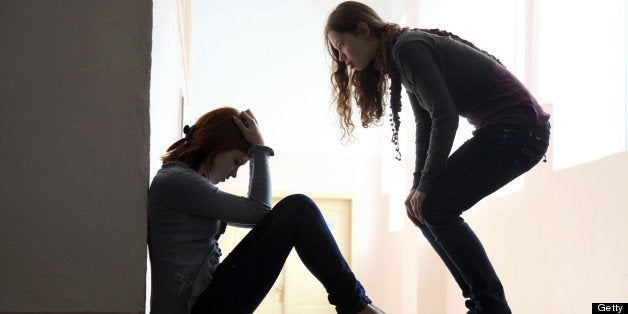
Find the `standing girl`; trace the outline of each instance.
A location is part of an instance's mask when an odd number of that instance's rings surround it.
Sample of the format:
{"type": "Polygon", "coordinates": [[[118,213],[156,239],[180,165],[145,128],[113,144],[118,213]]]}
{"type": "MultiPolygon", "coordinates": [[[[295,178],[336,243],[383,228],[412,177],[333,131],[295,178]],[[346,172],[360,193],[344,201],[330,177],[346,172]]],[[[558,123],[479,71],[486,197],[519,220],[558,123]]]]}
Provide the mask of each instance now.
{"type": "Polygon", "coordinates": [[[285,198],[271,209],[271,188],[268,160],[274,151],[265,146],[255,118],[250,111],[239,112],[232,108],[220,108],[204,114],[193,126],[183,128],[186,136],[172,144],[163,158],[163,167],[158,171],[151,184],[148,199],[148,244],[152,269],[151,314],[219,313],[252,313],[262,301],[275,281],[293,246],[305,265],[324,286],[338,313],[383,313],[373,306],[341,254],[316,204],[305,195],[293,195],[285,198]],[[247,162],[251,165],[248,197],[237,196],[218,190],[217,185],[232,177],[236,177],[238,169],[247,162]],[[253,228],[222,263],[218,240],[228,224],[253,228]]]}
{"type": "Polygon", "coordinates": [[[397,25],[383,21],[373,9],[359,2],[348,1],[340,4],[329,15],[325,30],[326,43],[333,62],[331,80],[344,138],[351,135],[354,125],[351,120],[353,98],[359,108],[362,127],[368,127],[381,120],[385,110],[385,94],[390,80],[390,105],[392,113],[393,139],[399,155],[398,138],[401,84],[405,87],[414,113],[416,126],[416,158],[413,184],[405,202],[408,217],[419,228],[450,271],[461,289],[470,313],[511,313],[500,281],[491,264],[481,243],[469,226],[460,216],[477,202],[527,171],[539,162],[546,152],[549,141],[549,115],[543,111],[529,91],[493,56],[455,35],[444,31],[401,28],[397,25]],[[471,138],[450,155],[460,116],[464,117],[476,128],[471,138]]]}

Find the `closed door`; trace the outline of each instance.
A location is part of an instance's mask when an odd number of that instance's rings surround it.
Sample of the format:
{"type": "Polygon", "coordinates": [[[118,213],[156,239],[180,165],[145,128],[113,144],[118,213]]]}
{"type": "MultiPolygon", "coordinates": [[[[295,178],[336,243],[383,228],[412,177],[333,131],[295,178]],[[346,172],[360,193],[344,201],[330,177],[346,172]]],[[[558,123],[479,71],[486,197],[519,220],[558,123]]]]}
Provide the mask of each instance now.
{"type": "MultiPolygon", "coordinates": [[[[281,272],[273,286],[255,313],[266,314],[309,314],[336,313],[333,306],[328,303],[326,291],[320,282],[308,271],[299,258],[297,253],[293,250],[290,254],[281,272]]],[[[351,250],[351,200],[344,198],[316,198],[314,200],[321,210],[329,228],[337,243],[341,252],[351,266],[350,256],[351,250]]],[[[220,240],[220,246],[226,256],[251,229],[229,227],[220,240]]],[[[274,197],[273,204],[280,200],[274,197]]]]}

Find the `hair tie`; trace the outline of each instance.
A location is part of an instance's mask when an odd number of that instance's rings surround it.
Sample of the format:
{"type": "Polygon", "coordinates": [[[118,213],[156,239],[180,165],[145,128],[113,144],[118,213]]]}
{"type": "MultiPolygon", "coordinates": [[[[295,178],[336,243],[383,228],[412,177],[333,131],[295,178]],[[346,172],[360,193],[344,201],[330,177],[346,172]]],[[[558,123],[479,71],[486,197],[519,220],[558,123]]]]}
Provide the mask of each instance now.
{"type": "Polygon", "coordinates": [[[189,125],[185,125],[183,129],[183,131],[185,135],[185,139],[188,141],[192,139],[192,135],[196,129],[197,127],[194,125],[193,125],[190,127],[189,125]]]}

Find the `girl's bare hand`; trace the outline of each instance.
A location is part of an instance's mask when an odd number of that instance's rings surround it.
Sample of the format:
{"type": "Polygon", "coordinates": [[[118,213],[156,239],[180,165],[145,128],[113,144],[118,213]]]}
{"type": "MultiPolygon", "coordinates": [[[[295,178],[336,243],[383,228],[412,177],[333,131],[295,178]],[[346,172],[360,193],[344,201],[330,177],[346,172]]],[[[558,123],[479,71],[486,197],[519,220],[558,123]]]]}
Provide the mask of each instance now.
{"type": "Polygon", "coordinates": [[[405,204],[408,216],[411,221],[418,227],[424,223],[422,208],[423,202],[428,194],[412,189],[406,199],[405,204]]]}
{"type": "Polygon", "coordinates": [[[259,130],[257,121],[255,117],[249,109],[243,111],[237,116],[233,117],[235,123],[239,127],[245,138],[251,145],[264,145],[264,141],[262,136],[259,130]]]}

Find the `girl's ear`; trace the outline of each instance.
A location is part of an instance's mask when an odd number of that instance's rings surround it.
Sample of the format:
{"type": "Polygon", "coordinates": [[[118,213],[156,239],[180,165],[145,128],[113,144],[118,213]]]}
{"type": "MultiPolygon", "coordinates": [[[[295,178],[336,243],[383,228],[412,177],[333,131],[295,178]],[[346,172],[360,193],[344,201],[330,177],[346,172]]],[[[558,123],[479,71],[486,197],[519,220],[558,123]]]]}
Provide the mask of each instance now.
{"type": "Polygon", "coordinates": [[[356,30],[356,35],[358,36],[369,37],[370,33],[370,29],[367,23],[363,22],[359,22],[357,25],[356,30]]]}

